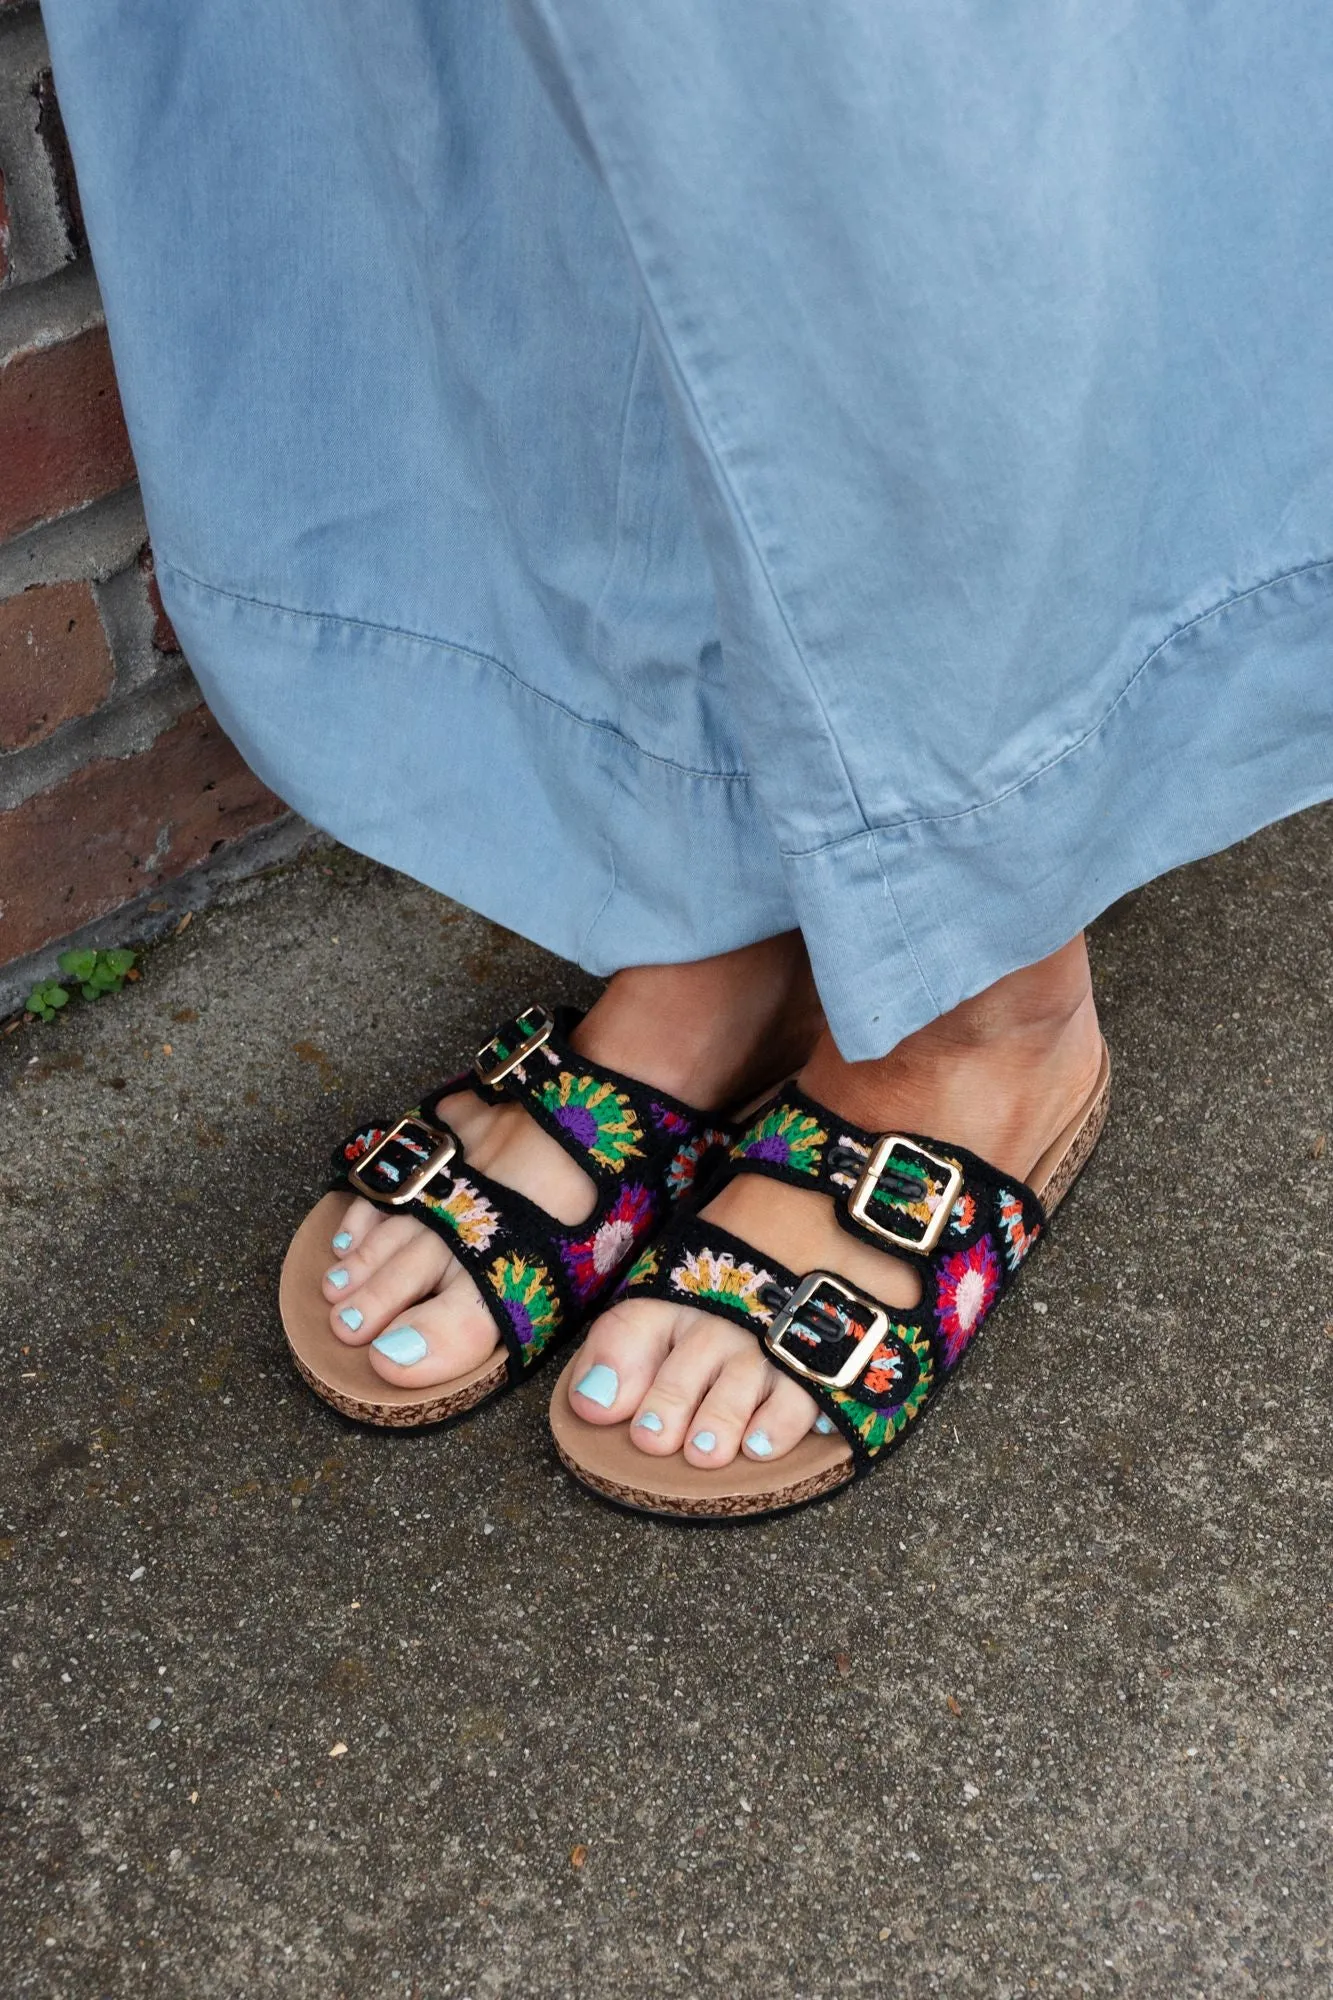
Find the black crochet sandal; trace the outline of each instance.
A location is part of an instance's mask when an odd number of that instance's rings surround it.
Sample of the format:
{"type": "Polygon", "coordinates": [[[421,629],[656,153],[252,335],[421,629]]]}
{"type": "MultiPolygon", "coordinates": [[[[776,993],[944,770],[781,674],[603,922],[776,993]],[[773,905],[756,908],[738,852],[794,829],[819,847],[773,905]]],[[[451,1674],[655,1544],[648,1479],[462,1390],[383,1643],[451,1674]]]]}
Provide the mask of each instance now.
{"type": "Polygon", "coordinates": [[[556,1385],[550,1416],[554,1440],[564,1464],[587,1488],[626,1507],[674,1517],[720,1520],[789,1510],[833,1492],[869,1469],[911,1430],[934,1390],[960,1361],[1088,1159],[1104,1127],[1109,1097],[1109,1058],[1103,1046],[1100,1075],[1088,1101],[1038,1162],[1028,1186],[964,1150],[923,1137],[873,1134],[849,1124],[789,1084],[738,1137],[710,1195],[737,1174],[755,1173],[832,1196],[839,1225],[874,1248],[890,1250],[918,1270],[923,1295],[911,1311],[886,1307],[829,1269],[799,1276],[695,1212],[680,1216],[636,1260],[616,1298],[656,1297],[705,1309],[756,1333],[770,1361],[792,1376],[819,1404],[825,1423],[773,1464],[738,1457],[725,1468],[694,1468],[680,1452],[658,1460],[632,1445],[629,1422],[599,1427],[578,1416],[569,1398],[582,1361],[576,1354],[556,1385]]]}
{"type": "Polygon", "coordinates": [[[384,1426],[417,1427],[460,1416],[517,1383],[580,1328],[612,1289],[627,1260],[673,1208],[724,1163],[733,1133],[723,1122],[588,1059],[571,1048],[567,1038],[582,1017],[578,1010],[529,1007],[479,1050],[472,1069],[435,1087],[398,1123],[362,1124],[333,1153],[335,1183],[298,1229],[283,1265],[280,1312],[295,1365],[312,1389],[348,1417],[384,1426]],[[349,1191],[434,1228],[474,1280],[497,1326],[497,1347],[487,1359],[453,1380],[427,1387],[395,1387],[374,1373],[364,1346],[348,1346],[333,1334],[321,1282],[349,1191]],[[460,1141],[433,1112],[438,1099],[465,1088],[488,1102],[518,1101],[587,1173],[597,1189],[596,1207],[582,1224],[563,1225],[527,1198],[468,1167],[460,1141]]]}

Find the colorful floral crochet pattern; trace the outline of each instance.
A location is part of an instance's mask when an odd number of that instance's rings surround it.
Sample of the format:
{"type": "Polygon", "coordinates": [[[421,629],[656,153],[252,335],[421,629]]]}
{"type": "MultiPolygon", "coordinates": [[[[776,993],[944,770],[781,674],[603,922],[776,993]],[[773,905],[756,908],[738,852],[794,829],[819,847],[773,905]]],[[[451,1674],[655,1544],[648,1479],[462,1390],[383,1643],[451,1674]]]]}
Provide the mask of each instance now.
{"type": "Polygon", "coordinates": [[[620,1190],[613,1205],[596,1230],[583,1238],[562,1242],[560,1253],[576,1296],[582,1303],[607,1282],[655,1220],[655,1207],[651,1191],[644,1185],[628,1184],[620,1190]]]}
{"type": "Polygon", "coordinates": [[[668,1164],[666,1174],[668,1191],[672,1201],[677,1201],[691,1189],[696,1178],[700,1162],[708,1152],[727,1145],[726,1134],[712,1128],[704,1128],[680,1146],[668,1164]]]}
{"type": "Polygon", "coordinates": [[[791,1106],[777,1106],[749,1128],[733,1149],[735,1157],[766,1161],[800,1172],[816,1172],[828,1135],[815,1119],[791,1106]]]}
{"type": "Polygon", "coordinates": [[[424,1191],[419,1198],[423,1205],[442,1217],[468,1247],[482,1252],[487,1249],[500,1226],[500,1215],[467,1179],[457,1178],[446,1197],[439,1197],[424,1191]]]}
{"type": "Polygon", "coordinates": [[[646,1284],[659,1275],[661,1262],[660,1249],[655,1245],[650,1245],[634,1262],[620,1287],[616,1297],[621,1297],[632,1288],[646,1284]]]}
{"type": "Polygon", "coordinates": [[[958,1197],[951,1213],[949,1227],[951,1231],[961,1236],[968,1235],[976,1219],[976,1201],[972,1194],[965,1192],[958,1197]]]}
{"type": "Polygon", "coordinates": [[[387,1128],[372,1127],[363,1132],[359,1132],[343,1146],[344,1156],[348,1162],[355,1163],[385,1138],[387,1128]]]}
{"type": "Polygon", "coordinates": [[[748,1262],[738,1262],[730,1252],[716,1253],[703,1248],[688,1254],[672,1269],[669,1282],[672,1288],[687,1298],[724,1303],[766,1324],[772,1320],[772,1308],[764,1303],[758,1294],[775,1282],[771,1273],[748,1262]]]}
{"type": "Polygon", "coordinates": [[[520,1345],[532,1354],[542,1351],[557,1330],[560,1318],[559,1300],[549,1273],[542,1263],[528,1260],[517,1254],[498,1257],[485,1274],[492,1290],[502,1307],[520,1345]]]}
{"type": "Polygon", "coordinates": [[[1017,1196],[1007,1189],[1001,1189],[999,1195],[999,1213],[1005,1240],[1005,1257],[1010,1272],[1016,1270],[1035,1244],[1040,1234],[1039,1223],[1029,1230],[1024,1225],[1022,1204],[1017,1196]]]}
{"type": "Polygon", "coordinates": [[[991,1309],[1000,1290],[1002,1273],[993,1240],[988,1233],[967,1249],[943,1258],[938,1266],[936,1311],[937,1323],[944,1349],[943,1366],[950,1370],[962,1356],[977,1329],[991,1309]]]}
{"type": "Polygon", "coordinates": [[[610,1082],[561,1070],[558,1077],[543,1085],[539,1093],[540,1102],[562,1127],[566,1129],[595,1162],[612,1171],[621,1172],[629,1158],[642,1155],[642,1132],[628,1098],[617,1092],[610,1082]]]}
{"type": "MultiPolygon", "coordinates": [[[[919,1413],[930,1394],[934,1373],[929,1343],[922,1331],[901,1323],[891,1323],[889,1330],[915,1357],[917,1368],[916,1380],[900,1402],[887,1405],[868,1403],[846,1391],[832,1390],[828,1392],[852,1425],[865,1448],[873,1452],[904,1430],[919,1413]]],[[[890,1390],[893,1382],[888,1380],[891,1370],[903,1371],[902,1357],[882,1346],[873,1358],[863,1384],[874,1395],[880,1392],[871,1375],[883,1375],[890,1390]],[[881,1356],[885,1356],[887,1365],[881,1363],[881,1356]]]]}

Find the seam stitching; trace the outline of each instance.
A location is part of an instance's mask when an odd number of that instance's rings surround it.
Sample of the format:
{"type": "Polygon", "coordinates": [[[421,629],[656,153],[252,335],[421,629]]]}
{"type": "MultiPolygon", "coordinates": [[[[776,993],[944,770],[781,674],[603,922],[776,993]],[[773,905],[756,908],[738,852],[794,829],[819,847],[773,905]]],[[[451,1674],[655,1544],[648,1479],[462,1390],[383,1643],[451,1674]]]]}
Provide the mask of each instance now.
{"type": "Polygon", "coordinates": [[[687,766],[644,748],[609,723],[588,718],[530,683],[504,662],[476,648],[410,628],[330,612],[305,609],[212,583],[198,576],[158,550],[157,567],[211,595],[295,619],[347,628],[404,640],[456,654],[492,668],[519,689],[580,726],[612,740],[637,756],[685,777],[734,784],[750,784],[748,771],[719,771],[687,766]]]}
{"type": "MultiPolygon", "coordinates": [[[[1153,647],[1100,717],[1063,750],[991,798],[955,811],[879,822],[868,829],[874,837],[918,827],[952,823],[988,811],[1016,795],[1087,745],[1106,725],[1154,661],[1177,639],[1263,592],[1306,575],[1333,568],[1333,558],[1319,558],[1275,574],[1237,592],[1174,627],[1153,647]]],[[[851,834],[809,849],[784,851],[789,859],[798,860],[829,852],[861,836],[851,834]]]]}

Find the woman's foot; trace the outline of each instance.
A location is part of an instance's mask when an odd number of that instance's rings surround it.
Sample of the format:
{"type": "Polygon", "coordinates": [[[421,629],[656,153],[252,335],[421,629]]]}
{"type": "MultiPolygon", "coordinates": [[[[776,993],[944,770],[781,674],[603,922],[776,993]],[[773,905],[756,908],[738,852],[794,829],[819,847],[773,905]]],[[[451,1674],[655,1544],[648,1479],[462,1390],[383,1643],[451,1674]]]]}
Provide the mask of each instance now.
{"type": "MultiPolygon", "coordinates": [[[[917,1033],[878,1062],[847,1064],[825,1031],[798,1080],[811,1097],[870,1131],[920,1133],[966,1148],[1025,1182],[1043,1153],[1089,1098],[1099,1073],[1102,1045],[1082,936],[1039,964],[1011,975],[917,1033]]],[[[786,1454],[816,1424],[829,1427],[806,1392],[767,1360],[757,1341],[739,1326],[697,1309],[648,1298],[613,1306],[594,1323],[581,1355],[570,1402],[579,1415],[596,1424],[632,1421],[630,1437],[644,1453],[658,1457],[680,1451],[698,1467],[723,1467],[738,1454],[765,1460],[786,1454]]],[[[910,1265],[871,1249],[839,1227],[827,1197],[748,1174],[729,1183],[703,1212],[759,1251],[800,1273],[827,1267],[886,1304],[908,1310],[919,1301],[919,1280],[910,1265]]]]}
{"type": "MultiPolygon", "coordinates": [[[[688,965],[634,968],[615,975],[572,1037],[581,1054],[703,1110],[747,1103],[801,1063],[816,1040],[822,1020],[800,934],[791,933],[715,958],[688,965]]],[[[371,1365],[384,1380],[411,1388],[448,1382],[486,1359],[498,1343],[495,1324],[476,1286],[436,1233],[412,1217],[389,1214],[366,1199],[352,1199],[331,1242],[332,1264],[322,1283],[334,1334],[348,1345],[368,1345],[371,1365]]],[[[492,1105],[464,1089],[438,1101],[437,1113],[459,1137],[469,1166],[528,1197],[563,1224],[575,1225],[591,1214],[597,1198],[592,1180],[519,1104],[492,1105]]]]}

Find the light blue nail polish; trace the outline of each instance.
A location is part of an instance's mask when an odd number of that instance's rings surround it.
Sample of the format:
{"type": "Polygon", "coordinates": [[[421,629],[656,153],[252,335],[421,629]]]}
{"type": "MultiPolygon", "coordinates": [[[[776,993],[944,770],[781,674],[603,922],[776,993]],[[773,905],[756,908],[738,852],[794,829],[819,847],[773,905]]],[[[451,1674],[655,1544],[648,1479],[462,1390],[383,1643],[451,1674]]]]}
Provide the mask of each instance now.
{"type": "Polygon", "coordinates": [[[663,1427],[663,1420],[655,1413],[650,1411],[643,1414],[636,1421],[636,1426],[654,1434],[662,1433],[663,1427]]]}
{"type": "Polygon", "coordinates": [[[363,1322],[363,1313],[355,1307],[349,1306],[340,1310],[339,1315],[340,1320],[353,1332],[359,1330],[363,1322]]]}
{"type": "Polygon", "coordinates": [[[386,1358],[402,1367],[409,1367],[423,1360],[429,1351],[427,1342],[414,1327],[406,1326],[385,1331],[370,1344],[386,1358]]]}
{"type": "Polygon", "coordinates": [[[815,1418],[814,1428],[819,1434],[826,1435],[833,1433],[835,1427],[831,1419],[825,1413],[821,1413],[815,1418]]]}
{"type": "Polygon", "coordinates": [[[328,1271],[326,1275],[327,1281],[336,1288],[341,1290],[347,1286],[350,1281],[350,1273],[344,1268],[338,1267],[328,1271]]]}
{"type": "Polygon", "coordinates": [[[353,1240],[350,1232],[343,1230],[332,1236],[332,1246],[334,1250],[340,1253],[347,1251],[351,1246],[353,1240]]]}
{"type": "Polygon", "coordinates": [[[619,1385],[617,1371],[605,1364],[598,1363],[592,1367],[576,1386],[576,1393],[606,1409],[610,1408],[615,1401],[619,1385]]]}
{"type": "Polygon", "coordinates": [[[691,1440],[693,1447],[697,1450],[704,1453],[711,1452],[716,1446],[717,1440],[715,1434],[710,1431],[699,1431],[691,1440]]]}
{"type": "Polygon", "coordinates": [[[754,1455],[762,1458],[771,1455],[773,1451],[773,1445],[766,1433],[761,1429],[755,1429],[745,1439],[746,1448],[754,1455]]]}

